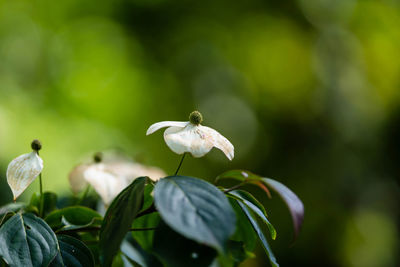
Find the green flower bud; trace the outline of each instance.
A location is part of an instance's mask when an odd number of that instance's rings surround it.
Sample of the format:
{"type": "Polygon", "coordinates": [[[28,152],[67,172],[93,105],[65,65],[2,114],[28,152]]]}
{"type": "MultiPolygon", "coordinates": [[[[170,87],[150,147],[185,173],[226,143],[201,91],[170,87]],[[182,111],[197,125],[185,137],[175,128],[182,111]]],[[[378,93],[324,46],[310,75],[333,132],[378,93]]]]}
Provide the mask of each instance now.
{"type": "Polygon", "coordinates": [[[203,122],[203,118],[201,113],[198,111],[194,111],[190,113],[189,118],[190,123],[195,124],[193,125],[198,125],[202,123],[203,122]]]}
{"type": "Polygon", "coordinates": [[[101,162],[103,158],[103,154],[101,152],[97,152],[97,154],[96,152],[93,158],[96,163],[97,163],[101,162]]]}
{"type": "Polygon", "coordinates": [[[41,150],[42,146],[41,142],[37,139],[36,139],[32,141],[31,146],[32,149],[37,152],[40,150],[41,150]]]}

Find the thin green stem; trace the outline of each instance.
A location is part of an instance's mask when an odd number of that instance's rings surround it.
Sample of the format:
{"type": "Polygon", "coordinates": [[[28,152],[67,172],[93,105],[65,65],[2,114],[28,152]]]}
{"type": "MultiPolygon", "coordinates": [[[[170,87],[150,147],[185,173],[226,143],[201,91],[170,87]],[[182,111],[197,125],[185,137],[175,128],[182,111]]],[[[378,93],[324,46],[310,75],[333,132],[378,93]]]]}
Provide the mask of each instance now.
{"type": "Polygon", "coordinates": [[[79,205],[82,203],[87,196],[90,190],[90,185],[87,185],[87,186],[84,192],[77,202],[76,204],[79,205]]]}
{"type": "Polygon", "coordinates": [[[136,217],[137,218],[141,217],[148,214],[155,212],[157,212],[156,208],[155,207],[154,202],[150,207],[143,211],[139,213],[136,217]]]}
{"type": "Polygon", "coordinates": [[[243,183],[239,183],[241,184],[238,184],[234,186],[223,191],[223,193],[227,193],[239,188],[245,184],[243,183]]]}
{"type": "Polygon", "coordinates": [[[42,175],[40,172],[39,176],[40,190],[40,201],[39,216],[42,217],[43,217],[44,207],[44,197],[43,192],[42,179],[42,175]]]}
{"type": "Polygon", "coordinates": [[[184,154],[183,152],[183,155],[181,159],[177,169],[174,175],[176,176],[178,173],[180,169],[184,159],[186,155],[186,151],[184,154]]]}

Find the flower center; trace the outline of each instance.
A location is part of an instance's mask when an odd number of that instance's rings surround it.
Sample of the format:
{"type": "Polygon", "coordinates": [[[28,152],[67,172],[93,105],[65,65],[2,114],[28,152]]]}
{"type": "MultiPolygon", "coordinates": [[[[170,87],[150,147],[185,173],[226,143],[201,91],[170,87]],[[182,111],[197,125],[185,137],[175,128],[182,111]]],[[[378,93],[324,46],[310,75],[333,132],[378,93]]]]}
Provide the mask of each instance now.
{"type": "Polygon", "coordinates": [[[32,149],[37,152],[37,151],[41,150],[42,146],[40,141],[36,139],[32,141],[31,146],[32,149]]]}
{"type": "Polygon", "coordinates": [[[101,152],[97,152],[93,157],[93,158],[95,162],[96,163],[97,163],[101,162],[103,158],[103,154],[101,152]]]}
{"type": "Polygon", "coordinates": [[[190,123],[195,124],[193,125],[198,125],[202,123],[203,119],[202,114],[198,111],[194,111],[190,113],[189,118],[190,123]]]}

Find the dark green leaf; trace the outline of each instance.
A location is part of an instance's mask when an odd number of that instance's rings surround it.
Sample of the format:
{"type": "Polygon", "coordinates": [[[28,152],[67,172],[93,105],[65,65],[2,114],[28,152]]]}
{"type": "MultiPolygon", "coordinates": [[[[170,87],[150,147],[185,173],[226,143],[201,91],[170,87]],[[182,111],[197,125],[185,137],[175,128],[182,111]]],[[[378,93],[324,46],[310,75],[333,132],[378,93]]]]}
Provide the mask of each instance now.
{"type": "Polygon", "coordinates": [[[207,182],[196,178],[181,176],[171,176],[162,179],[155,185],[155,204],[163,220],[174,230],[186,237],[213,247],[220,251],[224,250],[227,241],[233,233],[235,229],[235,214],[226,197],[223,193],[214,186],[207,182]]]}
{"type": "Polygon", "coordinates": [[[257,239],[256,233],[253,231],[252,226],[249,221],[247,217],[239,205],[236,200],[230,199],[229,200],[236,214],[237,221],[236,226],[236,230],[234,234],[231,238],[232,240],[245,242],[244,243],[245,247],[247,251],[252,251],[254,250],[256,245],[257,239]]]}
{"type": "Polygon", "coordinates": [[[217,175],[216,182],[217,182],[222,179],[228,179],[228,178],[237,180],[243,182],[247,181],[248,180],[261,180],[261,177],[249,171],[245,170],[230,170],[228,171],[227,171],[218,176],[217,175]]]}
{"type": "MultiPolygon", "coordinates": [[[[141,217],[134,220],[132,227],[132,228],[136,229],[145,228],[153,228],[157,227],[160,220],[160,215],[157,213],[152,213],[141,217]]],[[[153,230],[150,230],[146,231],[132,231],[132,236],[140,245],[144,250],[148,251],[152,248],[153,242],[154,232],[153,230]]]]}
{"type": "Polygon", "coordinates": [[[59,250],[57,239],[54,233],[48,225],[41,219],[31,214],[16,214],[5,223],[0,229],[0,255],[6,262],[10,266],[48,266],[50,263],[56,256],[59,250]]]}
{"type": "Polygon", "coordinates": [[[114,257],[117,253],[124,238],[131,226],[134,219],[141,209],[143,204],[143,196],[146,179],[144,176],[136,179],[114,199],[107,211],[102,224],[100,234],[100,242],[99,242],[101,262],[103,266],[110,266],[114,257]]]}
{"type": "Polygon", "coordinates": [[[53,229],[60,230],[66,230],[70,228],[79,228],[86,227],[90,225],[100,225],[101,219],[101,215],[92,209],[81,206],[74,206],[54,211],[47,216],[45,220],[53,229]]]}
{"type": "Polygon", "coordinates": [[[279,182],[269,178],[262,178],[262,181],[269,187],[273,190],[280,196],[287,206],[289,210],[292,217],[294,228],[294,239],[296,239],[299,233],[304,217],[304,207],[302,201],[298,198],[296,194],[291,191],[288,187],[279,182]]]}
{"type": "MultiPolygon", "coordinates": [[[[43,202],[44,200],[43,209],[43,215],[45,216],[56,209],[57,200],[57,196],[55,193],[51,192],[44,192],[43,195],[43,202]]],[[[34,207],[38,210],[40,210],[40,194],[38,193],[34,193],[31,198],[29,206],[34,207]]]]}
{"type": "Polygon", "coordinates": [[[64,235],[57,235],[58,240],[60,249],[60,252],[50,265],[52,267],[62,266],[85,267],[91,267],[95,265],[92,253],[86,245],[79,240],[70,236],[64,235]]]}
{"type": "Polygon", "coordinates": [[[155,233],[154,240],[154,251],[155,253],[166,267],[198,267],[209,266],[217,254],[215,250],[210,247],[200,244],[195,241],[186,238],[174,231],[164,223],[161,222],[155,233]]]}
{"type": "Polygon", "coordinates": [[[225,172],[217,177],[216,181],[229,178],[241,181],[242,182],[256,184],[265,191],[270,196],[269,188],[275,191],[283,200],[288,207],[293,221],[294,229],[294,239],[296,239],[299,233],[304,217],[304,207],[302,201],[298,198],[296,194],[291,191],[288,187],[277,181],[269,178],[265,178],[255,174],[249,171],[243,170],[233,170],[225,172]]]}
{"type": "Polygon", "coordinates": [[[151,193],[152,193],[154,189],[154,185],[150,183],[146,184],[144,192],[144,201],[143,205],[142,210],[146,210],[147,209],[152,205],[154,201],[153,197],[151,193]]]}
{"type": "Polygon", "coordinates": [[[255,255],[245,249],[244,243],[239,241],[229,240],[228,243],[228,253],[225,255],[220,255],[218,258],[219,267],[236,267],[240,265],[244,260],[255,257],[255,255]]]}
{"type": "Polygon", "coordinates": [[[130,264],[134,266],[147,267],[162,267],[162,265],[157,258],[149,253],[143,250],[140,246],[135,240],[129,239],[128,238],[123,241],[121,246],[121,250],[125,257],[124,260],[128,260],[130,264]]]}
{"type": "Polygon", "coordinates": [[[228,194],[236,196],[236,197],[248,207],[263,220],[263,221],[268,227],[272,239],[276,240],[276,231],[272,224],[271,224],[267,218],[267,214],[264,207],[263,208],[262,204],[249,193],[245,191],[241,190],[235,190],[228,193],[228,194]]]}
{"type": "Polygon", "coordinates": [[[26,207],[26,204],[21,202],[13,202],[0,207],[0,216],[4,216],[6,213],[13,212],[15,213],[22,209],[26,207]]]}
{"type": "Polygon", "coordinates": [[[266,238],[263,233],[257,222],[251,213],[247,206],[240,201],[237,200],[237,202],[242,209],[245,214],[246,215],[254,230],[257,234],[269,259],[271,264],[273,267],[277,267],[279,266],[266,238]]]}

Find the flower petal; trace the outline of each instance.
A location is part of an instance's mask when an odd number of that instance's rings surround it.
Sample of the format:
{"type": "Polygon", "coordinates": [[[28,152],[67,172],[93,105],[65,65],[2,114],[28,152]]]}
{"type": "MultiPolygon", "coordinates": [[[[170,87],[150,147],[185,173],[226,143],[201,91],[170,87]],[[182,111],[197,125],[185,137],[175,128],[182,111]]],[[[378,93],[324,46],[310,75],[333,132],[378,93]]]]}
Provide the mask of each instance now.
{"type": "Polygon", "coordinates": [[[36,152],[32,152],[30,153],[21,155],[10,162],[7,169],[7,181],[12,191],[14,198],[14,200],[21,195],[24,190],[30,185],[41,172],[43,168],[43,160],[38,156],[36,152]]]}
{"type": "Polygon", "coordinates": [[[154,181],[156,181],[168,175],[162,170],[160,168],[147,166],[137,163],[127,161],[125,162],[117,162],[107,163],[107,170],[117,175],[118,176],[122,176],[126,178],[130,183],[135,179],[142,176],[147,176],[154,181]]]}
{"type": "Polygon", "coordinates": [[[183,128],[187,126],[190,122],[171,121],[163,121],[161,122],[155,123],[151,125],[148,129],[146,133],[146,135],[149,135],[162,128],[167,127],[173,127],[171,126],[183,128]]]}
{"type": "Polygon", "coordinates": [[[124,177],[116,175],[106,170],[106,165],[101,163],[95,164],[88,168],[84,172],[84,177],[87,182],[91,185],[100,196],[106,206],[108,206],[112,201],[123,189],[129,185],[129,182],[124,177]]]}
{"type": "Polygon", "coordinates": [[[205,136],[207,136],[212,139],[212,142],[214,146],[224,152],[224,153],[230,161],[234,158],[234,147],[231,142],[217,131],[209,127],[203,126],[198,126],[205,136]]]}
{"type": "Polygon", "coordinates": [[[213,140],[211,139],[200,130],[199,126],[193,125],[189,123],[185,128],[173,127],[168,128],[164,133],[164,137],[165,141],[169,147],[172,151],[178,154],[182,154],[185,152],[189,152],[195,157],[202,157],[210,151],[213,146],[213,140]]]}
{"type": "Polygon", "coordinates": [[[76,194],[80,192],[86,187],[87,183],[84,177],[84,173],[88,167],[89,168],[91,165],[89,164],[83,164],[76,166],[69,174],[69,181],[71,188],[72,192],[76,194]]]}

